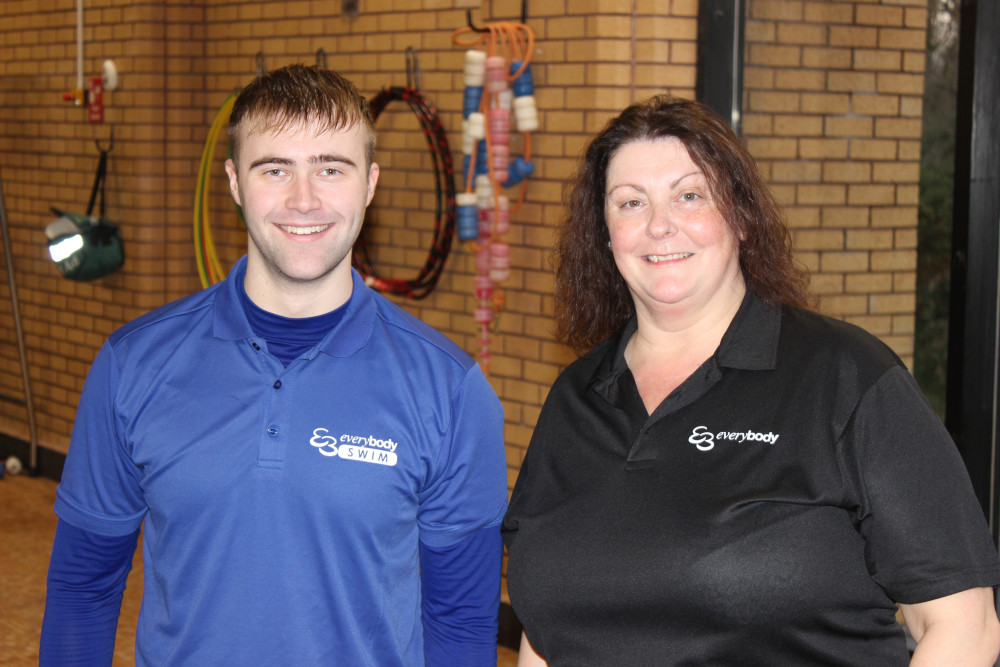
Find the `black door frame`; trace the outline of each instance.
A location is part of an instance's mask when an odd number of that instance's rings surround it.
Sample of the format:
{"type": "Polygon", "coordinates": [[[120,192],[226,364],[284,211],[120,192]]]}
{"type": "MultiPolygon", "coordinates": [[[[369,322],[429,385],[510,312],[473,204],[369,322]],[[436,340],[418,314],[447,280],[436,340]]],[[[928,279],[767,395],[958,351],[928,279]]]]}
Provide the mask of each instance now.
{"type": "Polygon", "coordinates": [[[1000,39],[1000,4],[994,0],[963,0],[961,4],[958,87],[956,129],[954,201],[946,424],[955,439],[993,532],[994,540],[998,540],[997,448],[998,390],[998,345],[1000,341],[998,322],[1000,231],[1000,39]]]}
{"type": "Polygon", "coordinates": [[[728,122],[737,133],[741,134],[742,122],[743,69],[744,59],[744,28],[745,0],[702,0],[699,4],[697,50],[696,97],[728,122]]]}

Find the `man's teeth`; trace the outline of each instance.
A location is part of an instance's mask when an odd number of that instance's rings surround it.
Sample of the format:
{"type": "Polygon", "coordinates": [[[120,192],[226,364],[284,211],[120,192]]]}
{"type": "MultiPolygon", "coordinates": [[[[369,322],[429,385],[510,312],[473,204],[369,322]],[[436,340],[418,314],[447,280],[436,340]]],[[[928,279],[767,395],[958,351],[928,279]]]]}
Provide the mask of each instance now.
{"type": "Polygon", "coordinates": [[[662,255],[651,255],[646,257],[647,261],[655,263],[664,261],[668,261],[686,258],[692,255],[692,253],[674,253],[676,254],[662,255]]]}
{"type": "Polygon", "coordinates": [[[302,227],[279,225],[283,230],[289,233],[297,235],[306,235],[318,233],[323,231],[329,227],[328,223],[327,225],[319,225],[307,227],[302,227]]]}

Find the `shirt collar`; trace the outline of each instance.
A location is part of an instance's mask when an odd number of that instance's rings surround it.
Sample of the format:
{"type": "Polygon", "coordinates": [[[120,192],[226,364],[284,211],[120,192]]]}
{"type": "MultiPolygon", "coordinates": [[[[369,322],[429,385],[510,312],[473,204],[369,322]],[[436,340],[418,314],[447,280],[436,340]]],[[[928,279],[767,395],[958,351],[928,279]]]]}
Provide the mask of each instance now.
{"type": "MultiPolygon", "coordinates": [[[[314,358],[316,353],[320,352],[337,357],[351,356],[365,345],[371,336],[377,314],[375,295],[356,271],[352,269],[352,293],[345,313],[338,325],[331,330],[307,357],[314,358]]],[[[244,279],[247,259],[245,254],[234,266],[223,283],[214,287],[217,291],[214,302],[214,314],[213,333],[215,337],[225,340],[247,340],[255,337],[241,305],[237,289],[244,279]]]]}
{"type": "MultiPolygon", "coordinates": [[[[781,323],[781,308],[766,303],[747,291],[739,309],[726,331],[714,355],[717,365],[721,368],[730,368],[748,370],[766,370],[775,368],[781,323]]],[[[633,317],[618,338],[607,345],[604,359],[599,363],[594,375],[594,388],[603,395],[609,396],[622,374],[629,371],[624,355],[628,343],[637,328],[637,319],[633,317]]]]}
{"type": "Polygon", "coordinates": [[[766,370],[775,368],[781,325],[781,307],[769,304],[756,297],[748,291],[738,312],[724,336],[716,353],[716,357],[720,366],[746,370],[766,370]]]}

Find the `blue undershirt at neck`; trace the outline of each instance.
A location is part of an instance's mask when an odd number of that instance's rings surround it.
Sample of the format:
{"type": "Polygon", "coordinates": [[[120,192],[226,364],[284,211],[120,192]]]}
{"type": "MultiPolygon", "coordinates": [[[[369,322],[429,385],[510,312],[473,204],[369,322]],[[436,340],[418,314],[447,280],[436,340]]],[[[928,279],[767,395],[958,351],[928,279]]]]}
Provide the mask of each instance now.
{"type": "Polygon", "coordinates": [[[266,342],[268,351],[285,366],[314,347],[340,322],[351,299],[331,312],[316,316],[300,318],[287,318],[267,311],[254,304],[247,294],[242,280],[237,280],[237,289],[242,307],[253,332],[266,342]]]}

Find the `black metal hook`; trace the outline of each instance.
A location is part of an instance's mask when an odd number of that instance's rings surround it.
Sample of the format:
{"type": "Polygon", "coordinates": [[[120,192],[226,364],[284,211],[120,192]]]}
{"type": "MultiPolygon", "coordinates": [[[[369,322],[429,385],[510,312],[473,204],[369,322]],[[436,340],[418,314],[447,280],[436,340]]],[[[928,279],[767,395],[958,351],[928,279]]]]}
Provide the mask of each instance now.
{"type": "Polygon", "coordinates": [[[420,74],[416,49],[410,45],[405,51],[406,63],[406,70],[407,88],[414,90],[419,90],[419,76],[420,74]]]}
{"type": "Polygon", "coordinates": [[[327,54],[323,48],[319,48],[316,52],[316,64],[317,68],[324,69],[328,69],[327,60],[327,54]]]}
{"type": "Polygon", "coordinates": [[[484,28],[480,28],[475,26],[472,21],[471,14],[471,9],[466,9],[467,22],[467,26],[472,30],[476,32],[481,33],[489,32],[489,30],[484,28]]]}
{"type": "Polygon", "coordinates": [[[95,145],[101,154],[105,154],[113,149],[114,145],[114,124],[110,125],[109,143],[107,149],[102,148],[101,144],[99,140],[95,140],[95,145]]]}
{"type": "MultiPolygon", "coordinates": [[[[467,23],[468,27],[472,30],[479,33],[484,33],[489,32],[489,28],[479,28],[473,24],[471,14],[471,9],[466,10],[467,23]]],[[[522,0],[521,5],[521,11],[520,24],[526,24],[527,18],[527,0],[522,0]]]]}
{"type": "Polygon", "coordinates": [[[256,67],[256,73],[257,77],[263,76],[266,72],[266,66],[264,53],[262,51],[257,53],[255,57],[256,67]]]}

